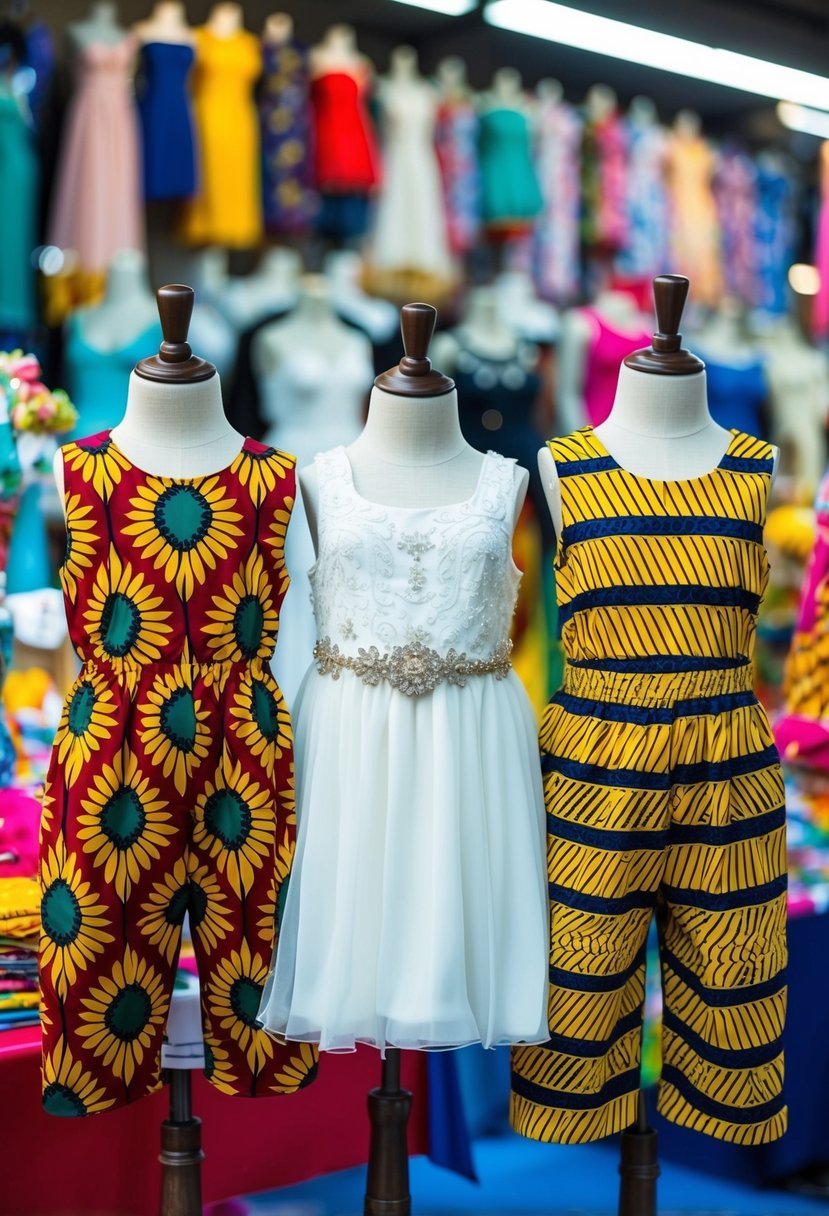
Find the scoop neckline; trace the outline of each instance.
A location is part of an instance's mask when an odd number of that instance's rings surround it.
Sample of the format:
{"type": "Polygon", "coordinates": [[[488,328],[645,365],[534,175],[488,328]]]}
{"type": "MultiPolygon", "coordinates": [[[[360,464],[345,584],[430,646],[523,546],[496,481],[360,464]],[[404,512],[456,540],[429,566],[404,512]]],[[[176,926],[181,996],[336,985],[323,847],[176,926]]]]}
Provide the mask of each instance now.
{"type": "Polygon", "coordinates": [[[357,491],[354,479],[353,469],[345,445],[340,445],[336,450],[341,454],[347,474],[348,483],[353,496],[362,504],[377,509],[411,513],[452,509],[456,509],[471,506],[479,496],[483,485],[484,475],[488,462],[494,454],[490,451],[484,453],[476,485],[472,495],[465,500],[432,506],[405,506],[386,504],[367,499],[357,491]]]}
{"type": "Polygon", "coordinates": [[[625,468],[619,463],[596,433],[593,425],[589,425],[582,429],[588,433],[599,450],[599,454],[610,460],[615,470],[636,481],[652,485],[687,485],[702,482],[709,479],[723,470],[726,459],[730,456],[735,439],[739,433],[736,428],[728,428],[730,436],[729,442],[718,463],[705,473],[689,478],[654,478],[636,474],[625,468]]]}
{"type": "Polygon", "coordinates": [[[229,474],[233,466],[242,454],[248,450],[249,437],[245,437],[241,448],[229,463],[216,471],[187,477],[178,477],[149,472],[131,460],[112,436],[113,427],[104,432],[110,445],[126,463],[131,470],[146,478],[154,478],[158,480],[183,484],[190,484],[229,474]]]}

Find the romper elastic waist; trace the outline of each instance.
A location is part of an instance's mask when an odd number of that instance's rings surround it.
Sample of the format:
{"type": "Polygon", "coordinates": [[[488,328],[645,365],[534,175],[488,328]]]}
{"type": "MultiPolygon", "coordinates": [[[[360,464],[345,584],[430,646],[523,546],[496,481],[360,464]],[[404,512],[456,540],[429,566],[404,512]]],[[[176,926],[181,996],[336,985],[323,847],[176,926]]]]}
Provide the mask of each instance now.
{"type": "Polygon", "coordinates": [[[242,670],[249,671],[255,676],[261,676],[265,670],[270,671],[270,658],[264,659],[257,657],[252,659],[206,660],[201,661],[195,660],[185,662],[181,659],[160,660],[143,663],[118,659],[103,659],[95,658],[82,660],[81,667],[82,673],[91,675],[102,674],[107,676],[144,675],[172,670],[177,670],[194,678],[203,675],[218,676],[226,672],[242,670]]]}
{"type": "Polygon", "coordinates": [[[710,698],[735,694],[753,694],[754,673],[752,664],[746,663],[740,665],[702,670],[668,671],[658,672],[622,671],[566,665],[562,691],[568,695],[598,702],[618,702],[631,705],[654,706],[672,706],[678,702],[698,698],[710,698]]]}

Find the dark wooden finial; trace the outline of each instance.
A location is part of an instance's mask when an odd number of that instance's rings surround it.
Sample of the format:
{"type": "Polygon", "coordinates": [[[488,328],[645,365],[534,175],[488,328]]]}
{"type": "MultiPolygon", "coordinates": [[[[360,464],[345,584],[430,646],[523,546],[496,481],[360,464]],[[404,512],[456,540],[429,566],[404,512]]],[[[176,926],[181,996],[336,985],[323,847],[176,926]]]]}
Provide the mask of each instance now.
{"type": "Polygon", "coordinates": [[[427,354],[436,323],[437,311],[433,306],[423,303],[410,303],[401,308],[401,329],[405,354],[398,365],[379,375],[374,382],[377,388],[392,394],[407,396],[439,396],[451,392],[455,386],[454,381],[433,368],[427,354]]]}
{"type": "Polygon", "coordinates": [[[658,331],[653,335],[651,347],[637,350],[624,360],[626,366],[641,372],[668,375],[694,375],[704,370],[705,364],[697,356],[682,348],[679,327],[689,288],[689,280],[684,276],[667,274],[658,276],[653,280],[653,289],[658,331]]]}
{"type": "Polygon", "coordinates": [[[157,301],[163,335],[158,354],[141,360],[135,368],[136,374],[146,379],[167,383],[189,383],[207,380],[217,373],[213,364],[193,354],[187,338],[195,297],[194,288],[181,284],[170,284],[160,288],[157,293],[157,301]]]}

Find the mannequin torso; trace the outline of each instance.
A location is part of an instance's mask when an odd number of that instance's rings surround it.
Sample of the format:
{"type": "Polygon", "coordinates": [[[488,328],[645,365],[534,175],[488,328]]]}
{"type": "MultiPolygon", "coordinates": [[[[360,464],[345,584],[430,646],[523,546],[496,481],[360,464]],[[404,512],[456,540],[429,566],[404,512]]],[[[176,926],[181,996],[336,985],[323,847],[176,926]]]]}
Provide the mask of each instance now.
{"type": "Polygon", "coordinates": [[[76,315],[76,322],[86,343],[101,352],[112,351],[124,347],[131,340],[157,324],[157,312],[155,300],[147,282],[145,258],[136,251],[125,250],[116,254],[108,270],[105,297],[97,307],[80,310],[76,315]]]}
{"type": "Polygon", "coordinates": [[[148,19],[134,26],[134,33],[143,43],[156,42],[191,45],[194,40],[193,30],[187,25],[185,6],[178,0],[160,0],[153,9],[148,19]]]}
{"type": "Polygon", "coordinates": [[[68,28],[69,39],[76,51],[81,51],[93,44],[108,46],[115,46],[124,40],[127,32],[118,24],[116,5],[103,1],[93,5],[86,19],[70,24],[68,28]]]}
{"type": "MultiPolygon", "coordinates": [[[[588,361],[591,345],[601,330],[592,311],[580,308],[566,313],[562,321],[557,370],[557,402],[559,422],[563,433],[574,430],[585,424],[585,391],[588,361]]],[[[598,295],[593,310],[615,331],[621,334],[630,334],[632,340],[638,345],[646,336],[640,315],[632,296],[624,292],[604,291],[598,295]]]]}
{"type": "MultiPolygon", "coordinates": [[[[361,435],[346,449],[357,493],[374,503],[392,506],[444,506],[464,501],[473,494],[481,472],[483,454],[467,444],[460,429],[457,396],[454,391],[432,398],[404,397],[373,388],[367,423],[361,435]]],[[[318,502],[317,470],[311,465],[301,471],[299,477],[307,517],[315,545],[318,502]]],[[[528,472],[515,466],[515,519],[522,506],[528,483],[528,472]]]]}
{"type": "MultiPolygon", "coordinates": [[[[727,450],[731,434],[715,422],[708,411],[705,372],[687,376],[667,376],[638,372],[622,364],[617,391],[611,415],[594,432],[621,467],[639,477],[657,481],[674,481],[698,478],[715,468],[727,450]]],[[[556,534],[560,536],[562,523],[558,472],[551,453],[546,446],[539,453],[539,467],[556,534]]]]}

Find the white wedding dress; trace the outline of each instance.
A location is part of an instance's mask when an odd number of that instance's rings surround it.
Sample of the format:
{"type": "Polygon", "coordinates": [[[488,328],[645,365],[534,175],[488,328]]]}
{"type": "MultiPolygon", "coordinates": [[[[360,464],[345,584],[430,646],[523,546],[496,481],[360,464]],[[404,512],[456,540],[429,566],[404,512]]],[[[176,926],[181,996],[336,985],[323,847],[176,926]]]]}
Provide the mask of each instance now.
{"type": "Polygon", "coordinates": [[[485,457],[477,489],[467,502],[432,509],[375,505],[356,493],[344,447],[316,457],[319,492],[319,555],[311,576],[320,648],[301,688],[294,714],[298,825],[297,850],[279,931],[276,960],[263,995],[260,1017],[268,1030],[330,1050],[352,1050],[357,1042],[415,1049],[546,1041],[549,927],[545,856],[545,818],[534,716],[523,687],[508,663],[509,632],[520,575],[510,555],[514,502],[514,463],[492,453],[485,457]]]}

